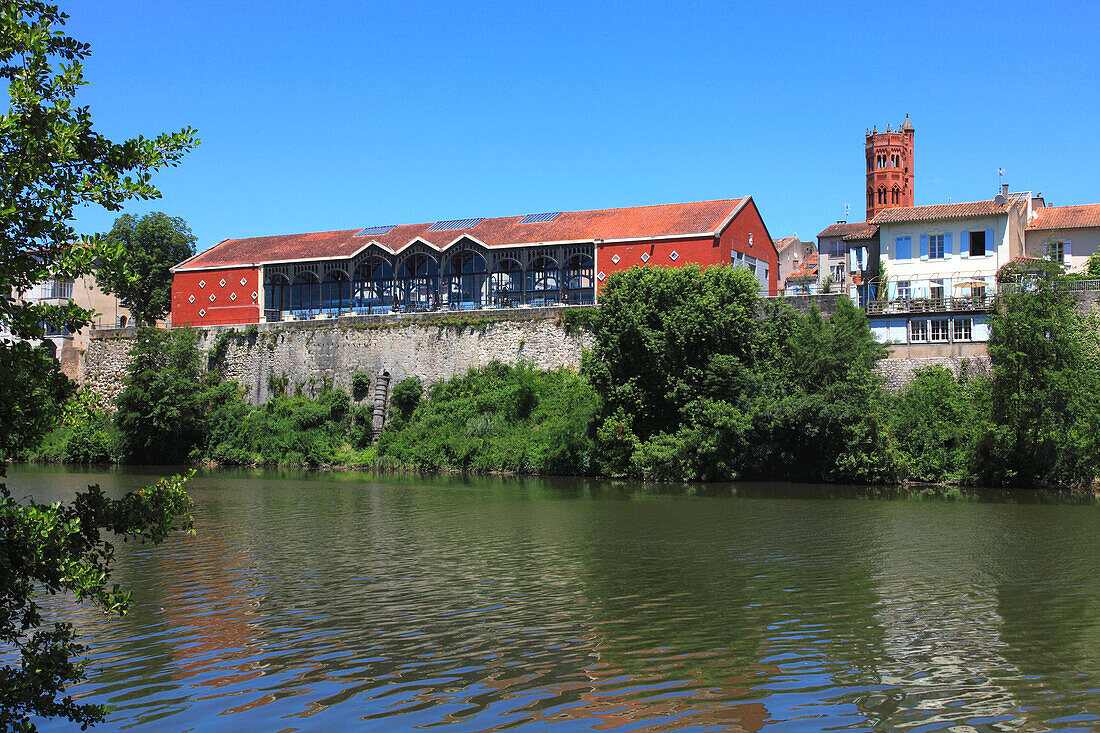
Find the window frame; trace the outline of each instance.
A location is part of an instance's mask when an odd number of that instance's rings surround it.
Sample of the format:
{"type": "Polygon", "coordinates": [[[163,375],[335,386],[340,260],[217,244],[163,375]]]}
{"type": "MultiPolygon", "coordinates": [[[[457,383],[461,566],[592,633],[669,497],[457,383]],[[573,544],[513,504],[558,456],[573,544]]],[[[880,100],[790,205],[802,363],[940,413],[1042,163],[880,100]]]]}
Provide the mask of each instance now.
{"type": "Polygon", "coordinates": [[[985,230],[968,231],[968,241],[969,251],[968,256],[972,258],[975,257],[985,257],[987,248],[986,238],[986,234],[985,230]],[[975,250],[975,235],[979,235],[982,243],[980,250],[976,253],[975,250]]]}
{"type": "Polygon", "coordinates": [[[910,320],[908,329],[909,343],[929,343],[929,331],[928,320],[922,319],[917,320],[910,320]]]}
{"type": "Polygon", "coordinates": [[[973,317],[957,317],[952,319],[951,328],[951,338],[952,342],[969,342],[973,341],[973,317]]]}
{"type": "Polygon", "coordinates": [[[928,260],[945,259],[945,236],[943,233],[935,234],[927,234],[928,240],[928,260]],[[937,248],[938,244],[938,254],[936,254],[937,248]]]}
{"type": "Polygon", "coordinates": [[[950,343],[952,334],[951,325],[951,319],[945,318],[935,318],[928,321],[929,326],[928,330],[929,340],[930,343],[950,343]]]}

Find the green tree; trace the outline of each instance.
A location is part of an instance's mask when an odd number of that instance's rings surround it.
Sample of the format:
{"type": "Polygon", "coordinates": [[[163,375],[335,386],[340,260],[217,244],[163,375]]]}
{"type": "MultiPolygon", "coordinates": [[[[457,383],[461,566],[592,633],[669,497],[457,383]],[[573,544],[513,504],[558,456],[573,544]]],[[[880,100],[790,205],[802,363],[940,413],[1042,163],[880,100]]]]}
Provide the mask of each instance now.
{"type": "Polygon", "coordinates": [[[106,237],[107,242],[119,247],[124,256],[119,261],[122,267],[107,267],[97,272],[97,279],[127,307],[139,325],[152,325],[159,319],[165,318],[171,309],[172,266],[194,255],[195,238],[183,218],[169,216],[160,212],[153,212],[139,219],[129,213],[119,217],[106,237]]]}
{"type": "MultiPolygon", "coordinates": [[[[9,101],[9,111],[0,117],[0,294],[20,293],[52,277],[76,277],[91,272],[93,264],[117,260],[118,250],[94,236],[81,241],[72,226],[74,209],[92,203],[116,212],[128,199],[158,196],[149,179],[154,170],[174,164],[197,142],[193,130],[115,143],[93,130],[89,109],[75,105],[75,94],[83,82],[82,62],[90,49],[61,31],[66,17],[53,5],[32,0],[10,0],[0,5],[0,73],[9,101]]],[[[66,506],[17,501],[0,485],[0,644],[15,650],[16,662],[0,669],[0,728],[31,730],[30,716],[60,716],[85,724],[103,719],[104,709],[60,697],[66,685],[83,678],[83,666],[72,659],[82,652],[68,624],[47,624],[35,602],[37,592],[71,592],[112,612],[125,611],[127,595],[107,586],[113,554],[103,531],[159,542],[172,527],[187,526],[188,501],[179,480],[170,480],[118,500],[108,500],[94,487],[66,506]]],[[[43,368],[42,355],[19,341],[43,337],[43,323],[77,330],[89,321],[90,313],[73,305],[39,306],[0,296],[0,320],[11,330],[17,342],[0,341],[0,447],[37,439],[47,426],[40,418],[58,399],[54,376],[43,368]]]]}
{"type": "Polygon", "coordinates": [[[131,351],[124,387],[117,400],[116,423],[122,435],[123,453],[129,462],[146,463],[179,463],[187,460],[190,453],[203,439],[208,398],[206,393],[197,332],[186,328],[175,328],[167,331],[146,327],[138,331],[131,351]]]}
{"type": "Polygon", "coordinates": [[[1066,292],[1060,263],[1041,263],[1023,275],[1018,288],[1001,296],[990,318],[991,334],[988,349],[993,365],[991,396],[991,417],[993,425],[979,444],[979,471],[984,481],[999,485],[1029,485],[1037,483],[1088,484],[1096,478],[1100,455],[1097,451],[1097,429],[1100,422],[1100,342],[1096,317],[1077,314],[1073,297],[1066,292]]]}

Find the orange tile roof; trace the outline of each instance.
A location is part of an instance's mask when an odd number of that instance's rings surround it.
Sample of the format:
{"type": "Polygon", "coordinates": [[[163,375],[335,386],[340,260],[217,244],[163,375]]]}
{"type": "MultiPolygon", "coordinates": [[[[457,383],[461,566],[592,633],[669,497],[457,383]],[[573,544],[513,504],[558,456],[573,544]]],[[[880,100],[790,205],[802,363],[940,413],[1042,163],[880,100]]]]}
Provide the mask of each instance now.
{"type": "Polygon", "coordinates": [[[780,253],[788,247],[797,243],[800,241],[797,236],[790,236],[772,241],[777,253],[780,253]]]}
{"type": "Polygon", "coordinates": [[[788,274],[785,279],[787,280],[816,277],[818,270],[819,258],[817,253],[813,252],[806,257],[806,259],[799,268],[788,274]]]}
{"type": "Polygon", "coordinates": [[[879,227],[876,225],[863,223],[842,238],[846,241],[851,241],[871,239],[877,236],[879,227]]]}
{"type": "Polygon", "coordinates": [[[1009,202],[1001,204],[991,200],[986,201],[965,202],[925,206],[888,208],[880,212],[867,223],[882,224],[927,221],[1000,215],[1010,210],[1015,203],[1009,202]]]}
{"type": "Polygon", "coordinates": [[[1047,207],[1035,209],[1036,217],[1027,224],[1027,230],[1051,230],[1100,227],[1100,203],[1074,206],[1052,207],[1047,207]]]}
{"type": "MultiPolygon", "coordinates": [[[[867,222],[844,223],[839,222],[831,225],[817,235],[819,238],[840,237],[845,237],[854,233],[865,231],[869,226],[867,222]]],[[[877,231],[877,226],[874,230],[877,231]]]]}
{"type": "Polygon", "coordinates": [[[482,219],[471,227],[440,231],[428,231],[431,223],[397,226],[384,235],[356,237],[361,228],[338,231],[225,240],[176,267],[181,270],[323,258],[348,258],[373,241],[392,252],[399,252],[419,238],[438,249],[443,249],[465,234],[490,247],[574,241],[613,240],[714,233],[749,197],[735,199],[572,212],[564,212],[551,222],[519,224],[521,216],[482,219]]]}

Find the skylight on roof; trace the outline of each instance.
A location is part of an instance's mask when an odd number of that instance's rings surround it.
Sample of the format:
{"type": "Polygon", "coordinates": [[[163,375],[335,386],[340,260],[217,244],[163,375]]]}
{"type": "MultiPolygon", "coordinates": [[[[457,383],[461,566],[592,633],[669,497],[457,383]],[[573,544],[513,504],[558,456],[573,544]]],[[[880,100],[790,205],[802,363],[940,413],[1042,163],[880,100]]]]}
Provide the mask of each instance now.
{"type": "Polygon", "coordinates": [[[440,231],[464,229],[470,228],[477,225],[484,218],[469,218],[471,219],[449,220],[440,221],[431,225],[426,231],[440,231]]]}
{"type": "Polygon", "coordinates": [[[389,233],[397,225],[389,225],[387,226],[377,226],[364,228],[355,235],[356,237],[365,236],[377,236],[389,233]]]}
{"type": "Polygon", "coordinates": [[[520,219],[518,223],[543,223],[550,222],[556,219],[563,212],[547,212],[549,213],[529,214],[520,219]]]}

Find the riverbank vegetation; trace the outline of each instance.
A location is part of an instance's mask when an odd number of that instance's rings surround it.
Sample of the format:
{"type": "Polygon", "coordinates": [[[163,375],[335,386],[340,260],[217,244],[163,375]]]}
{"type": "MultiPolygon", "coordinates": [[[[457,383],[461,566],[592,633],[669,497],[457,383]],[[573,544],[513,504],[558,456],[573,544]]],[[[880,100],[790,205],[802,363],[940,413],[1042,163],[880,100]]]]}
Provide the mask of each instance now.
{"type": "Polygon", "coordinates": [[[687,267],[678,269],[636,268],[609,278],[598,309],[588,312],[583,325],[595,338],[580,371],[494,363],[425,389],[415,377],[394,384],[384,431],[372,442],[369,390],[357,381],[353,396],[327,382],[276,386],[279,395],[254,407],[240,385],[222,379],[215,359],[205,369],[195,334],[186,329],[140,332],[125,385],[112,420],[102,403],[82,391],[70,398],[55,429],[21,456],[33,460],[89,462],[185,462],[252,466],[329,466],[621,476],[650,480],[767,480],[875,484],[906,481],[1003,486],[1091,485],[1100,471],[1100,350],[1097,319],[1077,314],[1072,300],[1056,286],[1059,272],[1039,272],[1029,287],[1001,299],[991,316],[993,369],[991,376],[956,375],[940,366],[922,370],[896,395],[886,390],[877,367],[887,349],[872,338],[865,313],[843,298],[831,317],[798,313],[781,302],[760,302],[755,278],[740,269],[687,267]]]}

